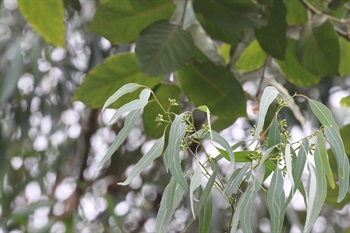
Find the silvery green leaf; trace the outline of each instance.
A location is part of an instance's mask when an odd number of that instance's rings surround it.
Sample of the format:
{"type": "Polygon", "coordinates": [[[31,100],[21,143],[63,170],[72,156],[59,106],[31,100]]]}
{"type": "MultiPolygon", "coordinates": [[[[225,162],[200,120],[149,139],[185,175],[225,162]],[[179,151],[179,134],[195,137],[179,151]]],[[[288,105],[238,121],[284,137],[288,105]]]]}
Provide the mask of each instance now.
{"type": "Polygon", "coordinates": [[[225,191],[229,197],[230,196],[233,194],[236,194],[240,186],[243,181],[246,174],[250,167],[250,164],[248,163],[241,168],[235,170],[231,176],[226,187],[225,191]]]}
{"type": "Polygon", "coordinates": [[[293,177],[292,172],[292,163],[291,148],[290,150],[291,145],[290,144],[286,144],[285,151],[285,159],[287,171],[288,176],[291,182],[293,188],[295,186],[293,177]]]}
{"type": "Polygon", "coordinates": [[[191,208],[193,216],[194,220],[195,218],[194,206],[193,203],[194,199],[193,194],[194,196],[194,191],[200,186],[202,178],[201,168],[199,163],[198,160],[194,160],[196,161],[196,167],[194,171],[194,174],[191,180],[190,185],[190,200],[191,208]]]}
{"type": "Polygon", "coordinates": [[[129,83],[124,85],[116,91],[113,95],[108,98],[103,107],[102,110],[103,111],[111,104],[115,102],[121,97],[126,94],[134,91],[141,87],[142,87],[142,85],[135,83],[129,83]]]}
{"type": "Polygon", "coordinates": [[[212,215],[212,210],[213,212],[212,205],[212,195],[209,195],[208,199],[207,197],[207,201],[203,208],[201,210],[199,216],[199,232],[204,233],[208,233],[210,232],[210,228],[212,215]]]}
{"type": "Polygon", "coordinates": [[[243,232],[248,233],[252,233],[251,224],[251,213],[253,204],[257,194],[257,192],[258,191],[254,190],[253,186],[250,186],[245,192],[241,198],[242,200],[242,205],[240,208],[239,214],[239,218],[243,232]]]}
{"type": "Polygon", "coordinates": [[[135,165],[125,181],[117,184],[122,185],[124,186],[130,184],[132,180],[149,166],[156,158],[160,156],[163,150],[164,144],[164,134],[162,137],[157,140],[151,148],[135,165]]]}
{"type": "Polygon", "coordinates": [[[329,183],[331,188],[334,189],[335,187],[335,185],[332,171],[330,167],[328,155],[326,146],[324,136],[320,130],[317,135],[318,141],[318,145],[319,151],[322,161],[323,166],[325,170],[327,179],[329,183]]]}
{"type": "Polygon", "coordinates": [[[130,112],[125,119],[124,126],[118,134],[112,144],[109,148],[106,154],[103,158],[100,163],[100,166],[106,162],[119,147],[124,141],[130,132],[133,128],[136,122],[140,116],[142,111],[141,109],[137,109],[130,112]]]}

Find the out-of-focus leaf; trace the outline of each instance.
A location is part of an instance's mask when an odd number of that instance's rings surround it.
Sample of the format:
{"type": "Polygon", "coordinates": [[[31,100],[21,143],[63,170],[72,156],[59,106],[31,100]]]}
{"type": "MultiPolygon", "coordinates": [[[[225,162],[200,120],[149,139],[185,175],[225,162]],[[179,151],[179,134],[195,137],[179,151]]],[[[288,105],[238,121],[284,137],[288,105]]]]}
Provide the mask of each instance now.
{"type": "Polygon", "coordinates": [[[225,191],[229,197],[230,196],[233,194],[236,194],[242,182],[244,177],[248,171],[250,167],[250,164],[247,163],[241,168],[235,170],[231,176],[226,186],[225,191]]]}
{"type": "Polygon", "coordinates": [[[194,61],[189,65],[180,70],[178,74],[180,83],[183,91],[192,103],[198,106],[206,104],[208,106],[212,114],[225,118],[230,118],[234,120],[242,116],[246,116],[246,101],[244,92],[241,85],[235,78],[232,73],[223,67],[210,63],[199,63],[194,61]]]}
{"type": "Polygon", "coordinates": [[[263,50],[274,57],[279,59],[284,60],[287,46],[287,41],[286,34],[287,28],[286,15],[287,11],[283,1],[279,0],[274,0],[271,8],[269,8],[268,22],[267,26],[255,30],[255,34],[258,41],[263,50]]]}
{"type": "Polygon", "coordinates": [[[242,53],[236,63],[235,68],[243,72],[247,72],[261,68],[264,64],[267,58],[267,54],[262,50],[257,40],[253,40],[242,53]]]}
{"type": "Polygon", "coordinates": [[[230,63],[231,57],[230,51],[231,49],[231,45],[229,44],[223,43],[220,47],[219,52],[224,59],[226,65],[230,63]]]}
{"type": "MultiPolygon", "coordinates": [[[[160,125],[155,120],[158,116],[158,114],[165,114],[161,108],[158,103],[151,98],[149,102],[144,109],[143,116],[142,114],[143,119],[143,123],[146,134],[151,137],[156,138],[160,137],[163,133],[166,126],[165,122],[160,125]]],[[[170,109],[168,110],[176,114],[180,113],[180,106],[169,106],[169,98],[174,99],[178,102],[180,97],[181,91],[178,86],[172,85],[165,85],[161,84],[160,86],[156,88],[155,93],[158,100],[165,110],[170,109]]],[[[164,119],[167,120],[169,119],[164,119]]]]}
{"type": "Polygon", "coordinates": [[[340,105],[344,107],[350,108],[350,94],[349,96],[342,98],[340,102],[340,105]]]}
{"type": "Polygon", "coordinates": [[[306,23],[307,21],[307,11],[305,6],[298,0],[287,0],[289,1],[285,1],[286,9],[287,7],[287,20],[288,24],[295,25],[302,25],[306,23]]]}
{"type": "Polygon", "coordinates": [[[137,109],[130,112],[125,119],[124,127],[120,131],[110,147],[109,148],[106,154],[103,158],[100,163],[100,166],[104,164],[113,154],[119,147],[124,141],[130,132],[133,128],[136,122],[140,116],[141,114],[142,109],[137,109]]]}
{"type": "MultiPolygon", "coordinates": [[[[139,68],[135,58],[135,54],[131,53],[123,53],[125,54],[120,54],[107,58],[103,64],[97,66],[88,73],[81,86],[78,87],[73,100],[78,100],[93,108],[101,108],[109,97],[124,85],[130,83],[136,83],[151,88],[160,83],[164,79],[161,77],[146,77],[139,68]]],[[[137,98],[141,91],[134,91],[133,93],[127,94],[118,99],[116,103],[110,105],[110,107],[116,108],[137,98]]]]}
{"type": "Polygon", "coordinates": [[[81,5],[79,1],[80,0],[63,0],[64,4],[66,7],[69,6],[70,6],[77,11],[80,11],[81,9],[81,5]]]}
{"type": "Polygon", "coordinates": [[[202,175],[201,168],[199,163],[197,159],[196,161],[196,167],[194,171],[194,174],[191,180],[190,185],[190,203],[193,216],[194,220],[196,216],[195,214],[193,202],[194,202],[194,191],[201,185],[202,175]]]}
{"type": "Polygon", "coordinates": [[[147,27],[149,25],[160,20],[170,19],[175,9],[174,4],[170,1],[149,0],[145,1],[133,0],[123,1],[105,0],[100,2],[93,19],[88,28],[111,41],[113,43],[129,43],[135,41],[140,31],[147,27]]]}
{"type": "Polygon", "coordinates": [[[30,1],[24,0],[18,0],[18,6],[24,17],[30,23],[34,30],[40,34],[47,41],[52,44],[56,46],[65,47],[65,38],[64,9],[63,1],[61,0],[30,1]]]}
{"type": "Polygon", "coordinates": [[[209,193],[209,197],[207,199],[206,203],[202,209],[201,210],[199,216],[199,232],[204,233],[210,233],[210,228],[212,215],[213,211],[212,204],[212,197],[209,193]]]}
{"type": "Polygon", "coordinates": [[[281,232],[283,224],[284,218],[283,207],[285,198],[284,194],[283,185],[283,177],[278,167],[274,172],[273,176],[272,177],[270,186],[267,193],[267,207],[270,214],[270,222],[271,232],[281,232]]]}
{"type": "Polygon", "coordinates": [[[339,72],[341,76],[345,76],[350,75],[350,64],[349,66],[350,60],[350,42],[347,40],[341,37],[339,37],[340,53],[340,57],[339,72]]]}
{"type": "Polygon", "coordinates": [[[332,23],[328,20],[326,16],[314,16],[314,18],[305,24],[301,32],[300,37],[296,45],[296,51],[297,57],[302,65],[308,70],[313,73],[317,75],[334,75],[338,73],[339,62],[340,58],[340,51],[338,37],[335,32],[332,23]]]}
{"type": "Polygon", "coordinates": [[[150,165],[156,158],[160,156],[163,150],[164,144],[164,134],[162,137],[157,140],[151,148],[135,165],[125,181],[117,184],[124,186],[130,184],[132,180],[150,165]]]}
{"type": "Polygon", "coordinates": [[[296,57],[295,52],[295,47],[296,41],[290,38],[288,38],[288,45],[286,53],[285,60],[284,61],[280,60],[276,60],[283,73],[287,79],[287,80],[296,85],[303,86],[314,85],[320,82],[320,76],[318,76],[310,72],[303,67],[300,63],[296,57]]]}
{"type": "Polygon", "coordinates": [[[345,196],[348,190],[349,184],[349,178],[350,168],[349,161],[345,153],[344,144],[340,135],[340,132],[330,110],[326,106],[319,102],[314,100],[308,99],[309,105],[312,111],[324,127],[324,133],[326,138],[330,144],[331,148],[335,155],[338,167],[338,177],[339,189],[340,189],[338,197],[338,202],[340,202],[345,196]]]}
{"type": "Polygon", "coordinates": [[[270,105],[275,99],[278,95],[279,93],[277,89],[275,87],[269,86],[270,87],[266,87],[261,98],[259,111],[258,120],[257,126],[252,140],[250,144],[253,144],[258,138],[262,130],[264,123],[266,114],[270,105]]]}
{"type": "Polygon", "coordinates": [[[191,26],[186,30],[191,34],[191,35],[194,41],[194,43],[197,49],[201,51],[209,60],[217,65],[221,65],[224,66],[225,62],[223,58],[218,51],[218,46],[206,33],[200,25],[196,24],[195,24],[191,26]]]}
{"type": "Polygon", "coordinates": [[[135,50],[138,62],[142,70],[149,76],[156,75],[164,75],[172,72],[182,67],[191,56],[194,48],[194,42],[190,34],[182,29],[179,25],[173,25],[166,21],[162,21],[151,25],[142,31],[136,41],[136,48],[135,50]]]}
{"type": "Polygon", "coordinates": [[[174,213],[176,208],[181,200],[185,191],[185,190],[182,189],[181,185],[177,184],[174,178],[172,178],[167,186],[164,191],[158,212],[156,220],[156,224],[155,231],[158,232],[166,232],[166,229],[174,213]]]}

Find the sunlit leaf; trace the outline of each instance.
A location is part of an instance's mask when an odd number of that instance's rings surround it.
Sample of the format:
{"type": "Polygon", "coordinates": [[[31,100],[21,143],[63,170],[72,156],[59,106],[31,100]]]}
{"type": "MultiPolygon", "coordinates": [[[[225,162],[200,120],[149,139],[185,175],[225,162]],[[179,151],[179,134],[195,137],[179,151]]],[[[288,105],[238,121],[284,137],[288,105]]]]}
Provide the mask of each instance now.
{"type": "Polygon", "coordinates": [[[330,110],[326,106],[319,102],[314,100],[308,99],[309,105],[312,111],[324,127],[324,132],[326,139],[327,139],[336,158],[338,167],[338,175],[339,189],[338,202],[340,202],[345,196],[348,190],[349,184],[349,176],[350,170],[349,161],[345,153],[344,143],[343,142],[339,130],[330,110]]]}
{"type": "Polygon", "coordinates": [[[231,118],[233,121],[239,117],[246,116],[246,101],[244,92],[240,83],[235,78],[230,71],[221,66],[217,66],[212,63],[200,63],[194,61],[189,65],[180,70],[178,74],[179,80],[183,91],[191,102],[197,106],[204,105],[208,106],[212,114],[224,118],[231,118]]]}
{"type": "Polygon", "coordinates": [[[349,96],[342,98],[340,102],[340,105],[344,107],[350,108],[350,94],[349,96]]]}
{"type": "MultiPolygon", "coordinates": [[[[90,107],[95,108],[102,108],[107,99],[110,97],[119,89],[124,85],[130,83],[136,83],[151,88],[160,83],[163,79],[163,77],[146,77],[141,70],[140,70],[136,61],[135,54],[131,53],[123,53],[125,54],[120,54],[107,58],[103,64],[97,66],[90,71],[82,84],[77,89],[75,93],[74,100],[80,100],[90,107]]],[[[141,91],[137,90],[132,93],[127,94],[118,99],[118,101],[109,106],[113,108],[119,107],[126,103],[138,98],[141,91]]]]}
{"type": "Polygon", "coordinates": [[[194,191],[201,185],[202,175],[201,168],[199,163],[198,160],[194,160],[196,161],[196,167],[194,171],[194,174],[191,180],[190,185],[190,203],[193,216],[194,220],[195,219],[194,204],[193,206],[194,199],[193,194],[194,196],[194,191]]]}
{"type": "Polygon", "coordinates": [[[149,76],[156,75],[163,75],[168,74],[182,67],[191,56],[194,48],[194,43],[190,34],[182,29],[179,25],[173,25],[166,21],[162,21],[151,25],[142,31],[136,41],[136,48],[135,50],[138,62],[142,70],[149,76]]]}
{"type": "Polygon", "coordinates": [[[100,167],[102,165],[108,160],[124,141],[130,132],[133,128],[136,122],[140,116],[141,114],[142,109],[137,109],[130,112],[125,119],[124,126],[118,134],[117,136],[110,147],[109,148],[106,154],[103,158],[100,163],[100,167]]]}
{"type": "Polygon", "coordinates": [[[240,71],[245,72],[253,71],[262,67],[266,61],[267,57],[267,55],[262,49],[259,44],[257,40],[253,40],[245,49],[240,56],[238,60],[235,65],[235,68],[240,71]]]}
{"type": "Polygon", "coordinates": [[[300,37],[297,43],[296,47],[296,51],[297,57],[302,65],[308,70],[313,73],[317,75],[334,75],[338,73],[339,62],[340,58],[340,51],[338,37],[335,32],[332,23],[328,20],[326,16],[314,16],[314,18],[305,24],[301,32],[300,37]]]}
{"type": "Polygon", "coordinates": [[[93,31],[106,38],[113,43],[129,43],[135,41],[140,31],[156,21],[170,19],[175,9],[175,6],[172,1],[146,0],[148,1],[131,0],[125,1],[103,0],[105,1],[100,1],[94,17],[89,26],[88,29],[93,31]]]}
{"type": "Polygon", "coordinates": [[[39,1],[17,0],[19,8],[23,15],[33,28],[37,32],[47,41],[52,44],[56,46],[65,47],[65,40],[64,35],[65,35],[64,12],[64,6],[62,0],[51,0],[39,1]]]}
{"type": "Polygon", "coordinates": [[[135,165],[125,181],[117,184],[122,185],[124,186],[130,184],[132,180],[148,167],[156,158],[160,156],[163,150],[164,144],[164,134],[162,137],[157,140],[148,152],[144,155],[142,157],[135,165]]]}

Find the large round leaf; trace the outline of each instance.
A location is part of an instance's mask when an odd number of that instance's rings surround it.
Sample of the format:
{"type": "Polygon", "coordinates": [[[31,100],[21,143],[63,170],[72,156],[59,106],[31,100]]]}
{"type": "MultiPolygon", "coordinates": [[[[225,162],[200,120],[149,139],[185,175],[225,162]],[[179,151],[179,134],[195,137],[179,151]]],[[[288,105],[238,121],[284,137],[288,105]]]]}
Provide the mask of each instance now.
{"type": "Polygon", "coordinates": [[[93,31],[115,43],[129,43],[135,41],[140,31],[147,27],[149,25],[157,21],[164,19],[170,19],[175,9],[175,5],[169,0],[160,1],[158,0],[148,0],[144,1],[136,0],[123,0],[119,1],[111,0],[99,1],[101,2],[92,21],[88,27],[88,29],[93,31]]]}
{"type": "Polygon", "coordinates": [[[267,58],[267,54],[262,49],[259,44],[257,40],[253,40],[242,53],[239,58],[235,65],[235,68],[239,70],[239,71],[246,72],[252,71],[261,68],[265,63],[267,58]]]}
{"type": "Polygon", "coordinates": [[[192,103],[197,106],[204,105],[208,106],[212,114],[216,115],[223,118],[231,118],[233,121],[239,117],[246,116],[246,99],[245,94],[239,82],[238,82],[230,71],[221,66],[217,66],[212,63],[202,63],[194,62],[180,70],[178,74],[180,83],[183,91],[192,103]]]}
{"type": "MultiPolygon", "coordinates": [[[[162,81],[162,77],[149,77],[147,78],[139,68],[135,58],[135,54],[129,53],[121,54],[107,58],[104,63],[96,67],[88,73],[81,86],[78,87],[74,99],[84,102],[87,105],[94,108],[102,108],[106,100],[116,91],[124,85],[128,83],[136,83],[147,86],[151,88],[158,84],[162,81]]],[[[137,99],[141,90],[139,90],[121,97],[116,103],[111,105],[110,107],[118,107],[134,99],[137,99]]]]}
{"type": "Polygon", "coordinates": [[[170,73],[182,67],[191,56],[194,48],[194,43],[192,38],[189,33],[185,31],[178,25],[173,25],[165,21],[161,21],[153,24],[141,32],[136,42],[136,56],[142,70],[149,75],[162,75],[170,73]]]}
{"type": "Polygon", "coordinates": [[[303,28],[296,46],[296,50],[297,56],[301,64],[307,69],[313,73],[317,75],[334,75],[338,73],[339,62],[340,58],[339,54],[340,52],[339,46],[338,37],[335,32],[332,23],[324,16],[315,16],[312,20],[307,23],[303,28]]]}

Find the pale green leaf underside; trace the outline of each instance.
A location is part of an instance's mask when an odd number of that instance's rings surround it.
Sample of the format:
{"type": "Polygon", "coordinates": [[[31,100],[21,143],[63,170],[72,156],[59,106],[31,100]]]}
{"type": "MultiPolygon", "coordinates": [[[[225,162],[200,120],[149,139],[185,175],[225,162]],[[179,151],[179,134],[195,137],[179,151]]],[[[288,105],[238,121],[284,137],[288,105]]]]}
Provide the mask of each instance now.
{"type": "Polygon", "coordinates": [[[200,165],[197,159],[196,162],[196,167],[194,171],[194,174],[191,180],[190,185],[190,201],[191,209],[193,216],[194,220],[195,219],[195,215],[194,206],[193,201],[194,203],[194,192],[201,184],[202,174],[200,165]]]}

